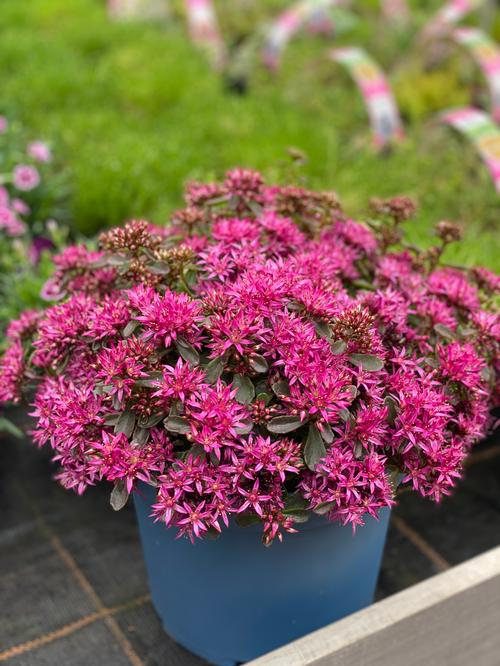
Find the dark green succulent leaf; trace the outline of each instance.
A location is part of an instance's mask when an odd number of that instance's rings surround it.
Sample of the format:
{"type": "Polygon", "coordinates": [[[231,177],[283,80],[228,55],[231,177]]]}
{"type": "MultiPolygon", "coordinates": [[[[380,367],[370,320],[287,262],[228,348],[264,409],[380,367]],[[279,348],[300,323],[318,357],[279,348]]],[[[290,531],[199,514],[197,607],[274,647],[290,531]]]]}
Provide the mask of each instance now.
{"type": "Polygon", "coordinates": [[[185,417],[177,416],[168,416],[164,421],[164,425],[167,430],[179,434],[187,434],[190,430],[190,426],[189,421],[185,417]]]}
{"type": "Polygon", "coordinates": [[[116,412],[112,413],[108,413],[104,419],[104,424],[107,425],[115,425],[118,421],[122,414],[122,412],[116,412]]]}
{"type": "Polygon", "coordinates": [[[269,367],[266,359],[262,356],[258,354],[252,354],[249,359],[249,363],[251,367],[255,372],[260,373],[264,373],[268,371],[269,367]]]}
{"type": "Polygon", "coordinates": [[[261,402],[262,402],[267,406],[271,400],[271,396],[267,393],[265,392],[261,392],[263,393],[258,393],[256,396],[256,401],[261,402]]]}
{"type": "Polygon", "coordinates": [[[144,446],[148,441],[150,437],[150,431],[148,428],[144,428],[139,426],[137,426],[134,431],[132,437],[132,441],[140,445],[140,446],[144,446]]]}
{"type": "Polygon", "coordinates": [[[325,422],[324,424],[323,422],[321,429],[320,428],[320,433],[324,442],[327,444],[331,444],[333,442],[334,438],[334,434],[329,424],[325,422]]]}
{"type": "Polygon", "coordinates": [[[331,330],[329,324],[326,322],[317,320],[313,320],[313,324],[318,335],[323,338],[329,338],[331,335],[331,330]]]}
{"type": "Polygon", "coordinates": [[[314,513],[318,514],[319,515],[324,515],[328,513],[336,507],[336,503],[335,501],[332,501],[328,502],[324,502],[320,504],[314,509],[314,513]]]}
{"type": "Polygon", "coordinates": [[[326,454],[326,448],[322,437],[316,425],[313,424],[309,426],[308,433],[304,448],[304,459],[307,466],[310,470],[314,471],[318,463],[326,454]]]}
{"type": "Polygon", "coordinates": [[[370,354],[350,354],[348,358],[349,358],[350,362],[357,366],[361,367],[368,372],[372,372],[381,370],[384,366],[384,361],[378,357],[374,355],[370,354]]]}
{"type": "Polygon", "coordinates": [[[285,396],[290,396],[290,387],[288,382],[284,380],[281,380],[274,383],[271,387],[276,396],[280,397],[285,396]]]}
{"type": "Polygon", "coordinates": [[[131,337],[130,336],[135,332],[136,328],[140,325],[140,321],[132,320],[128,322],[128,323],[124,328],[122,332],[122,336],[125,338],[131,337]]]}
{"type": "Polygon", "coordinates": [[[294,492],[286,496],[284,500],[284,508],[283,512],[302,510],[307,510],[309,504],[307,500],[298,492],[294,492]]]}
{"type": "Polygon", "coordinates": [[[138,425],[142,428],[150,428],[156,426],[161,420],[165,418],[165,412],[158,412],[150,415],[149,416],[143,415],[138,419],[138,425]]]}
{"type": "Polygon", "coordinates": [[[167,275],[171,270],[169,264],[163,261],[156,261],[148,264],[148,269],[151,273],[161,275],[167,275]]]}
{"type": "Polygon", "coordinates": [[[257,524],[261,522],[259,518],[256,514],[252,513],[238,513],[235,517],[236,524],[240,527],[248,527],[257,524]]]}
{"type": "Polygon", "coordinates": [[[285,434],[296,430],[301,427],[304,423],[299,416],[289,415],[291,416],[278,416],[271,419],[267,424],[267,428],[270,432],[278,434],[285,434]]]}
{"type": "Polygon", "coordinates": [[[207,364],[204,369],[206,378],[208,382],[212,384],[216,383],[222,374],[224,370],[224,360],[220,357],[216,357],[207,364]]]}
{"type": "Polygon", "coordinates": [[[450,328],[442,324],[438,323],[434,325],[434,331],[440,335],[440,336],[452,341],[457,340],[459,335],[450,328]]]}
{"type": "Polygon", "coordinates": [[[237,389],[236,400],[241,404],[248,404],[252,401],[255,396],[255,388],[252,381],[247,375],[235,374],[233,378],[233,386],[237,389]]]}
{"type": "Polygon", "coordinates": [[[189,363],[193,365],[198,365],[200,362],[200,356],[197,350],[188,342],[181,338],[176,338],[175,345],[179,353],[184,360],[189,363]]]}
{"type": "Polygon", "coordinates": [[[250,419],[249,419],[245,421],[244,421],[242,425],[236,429],[237,434],[244,435],[248,434],[252,431],[254,426],[254,422],[250,419]]]}
{"type": "Polygon", "coordinates": [[[119,433],[123,433],[129,438],[133,433],[136,421],[136,416],[131,410],[127,410],[122,412],[114,427],[114,432],[118,434],[119,433]]]}
{"type": "Polygon", "coordinates": [[[126,267],[130,266],[131,260],[128,256],[121,254],[112,254],[110,255],[105,255],[104,260],[105,258],[105,266],[120,267],[126,267]]]}
{"type": "Polygon", "coordinates": [[[128,500],[129,494],[124,484],[123,480],[118,480],[115,484],[111,493],[110,500],[111,507],[116,511],[121,510],[126,504],[128,500]]]}
{"type": "Polygon", "coordinates": [[[331,343],[330,347],[332,352],[334,355],[338,355],[342,354],[346,351],[347,347],[347,343],[343,340],[335,340],[337,341],[331,343]]]}
{"type": "Polygon", "coordinates": [[[4,432],[17,438],[23,438],[23,433],[13,422],[8,419],[4,417],[0,417],[0,432],[4,432]]]}

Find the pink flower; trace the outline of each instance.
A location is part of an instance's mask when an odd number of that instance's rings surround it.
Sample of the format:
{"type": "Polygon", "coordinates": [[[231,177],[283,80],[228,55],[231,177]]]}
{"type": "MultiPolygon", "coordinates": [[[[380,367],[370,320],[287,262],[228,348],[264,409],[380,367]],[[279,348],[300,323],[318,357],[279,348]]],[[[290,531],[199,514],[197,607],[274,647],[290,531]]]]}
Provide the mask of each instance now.
{"type": "Polygon", "coordinates": [[[41,183],[40,175],[36,167],[29,165],[20,164],[15,167],[13,173],[13,183],[17,190],[24,191],[30,191],[37,187],[41,183]]]}
{"type": "Polygon", "coordinates": [[[4,134],[7,131],[8,127],[8,122],[5,116],[0,116],[0,134],[4,134]]]}
{"type": "Polygon", "coordinates": [[[51,161],[52,157],[51,151],[49,147],[45,142],[39,141],[32,141],[28,146],[28,154],[35,160],[39,162],[46,163],[51,161]]]}

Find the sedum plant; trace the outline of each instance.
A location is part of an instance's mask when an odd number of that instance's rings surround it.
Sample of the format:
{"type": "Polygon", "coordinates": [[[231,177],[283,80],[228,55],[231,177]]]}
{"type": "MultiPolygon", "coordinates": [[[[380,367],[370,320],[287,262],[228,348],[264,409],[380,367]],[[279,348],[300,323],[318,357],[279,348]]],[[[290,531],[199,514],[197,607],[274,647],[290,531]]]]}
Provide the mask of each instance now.
{"type": "Polygon", "coordinates": [[[42,312],[26,312],[7,330],[10,345],[0,363],[0,399],[15,402],[34,391],[35,443],[53,447],[59,482],[79,493],[101,480],[113,484],[111,503],[117,510],[143,482],[158,490],[151,515],[191,539],[219,533],[233,519],[241,525],[261,521],[265,543],[293,531],[313,513],[354,526],[393,504],[398,481],[437,501],[453,489],[471,446],[484,436],[491,424],[490,410],[498,401],[500,323],[496,307],[500,278],[486,270],[441,265],[446,244],[459,239],[459,228],[445,221],[437,225],[438,245],[424,252],[405,243],[401,225],[415,214],[412,201],[404,197],[373,202],[374,219],[365,224],[347,218],[333,194],[265,184],[258,173],[236,169],[220,184],[188,184],[185,208],[175,213],[168,229],[137,220],[101,235],[98,252],[80,246],[67,248],[55,261],[55,271],[44,291],[57,302],[42,312]]]}

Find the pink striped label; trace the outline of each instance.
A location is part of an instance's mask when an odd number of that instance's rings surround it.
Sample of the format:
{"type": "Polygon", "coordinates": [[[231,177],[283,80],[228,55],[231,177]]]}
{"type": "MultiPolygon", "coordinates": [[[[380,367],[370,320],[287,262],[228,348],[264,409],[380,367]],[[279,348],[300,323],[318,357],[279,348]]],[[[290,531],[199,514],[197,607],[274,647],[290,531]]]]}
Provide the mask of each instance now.
{"type": "Polygon", "coordinates": [[[442,121],[451,126],[468,138],[476,148],[483,161],[490,172],[496,190],[500,193],[500,130],[489,115],[482,111],[471,107],[449,111],[444,113],[441,117],[442,121]]]}
{"type": "Polygon", "coordinates": [[[398,109],[389,83],[380,67],[363,49],[355,47],[348,47],[331,50],[330,55],[333,60],[345,66],[355,81],[363,97],[368,113],[376,147],[381,148],[396,140],[401,140],[405,134],[398,109]]]}
{"type": "Polygon", "coordinates": [[[226,59],[226,53],[224,43],[222,39],[216,14],[213,4],[211,0],[185,0],[185,6],[187,17],[190,36],[193,42],[208,49],[215,65],[218,67],[224,66],[226,59]]]}
{"type": "Polygon", "coordinates": [[[460,44],[465,47],[482,70],[487,82],[490,94],[491,104],[491,113],[496,122],[500,122],[500,48],[485,33],[478,29],[472,28],[461,28],[454,31],[453,35],[455,40],[460,44]]]}

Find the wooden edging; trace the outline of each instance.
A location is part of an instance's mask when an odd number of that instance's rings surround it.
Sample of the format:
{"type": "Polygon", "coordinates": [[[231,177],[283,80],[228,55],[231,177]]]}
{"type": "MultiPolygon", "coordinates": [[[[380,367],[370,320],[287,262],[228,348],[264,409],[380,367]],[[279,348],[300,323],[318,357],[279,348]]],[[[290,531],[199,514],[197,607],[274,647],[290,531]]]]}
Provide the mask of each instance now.
{"type": "Polygon", "coordinates": [[[424,664],[444,666],[498,666],[500,662],[500,546],[362,610],[247,664],[247,666],[401,666],[420,666],[424,664]]]}

